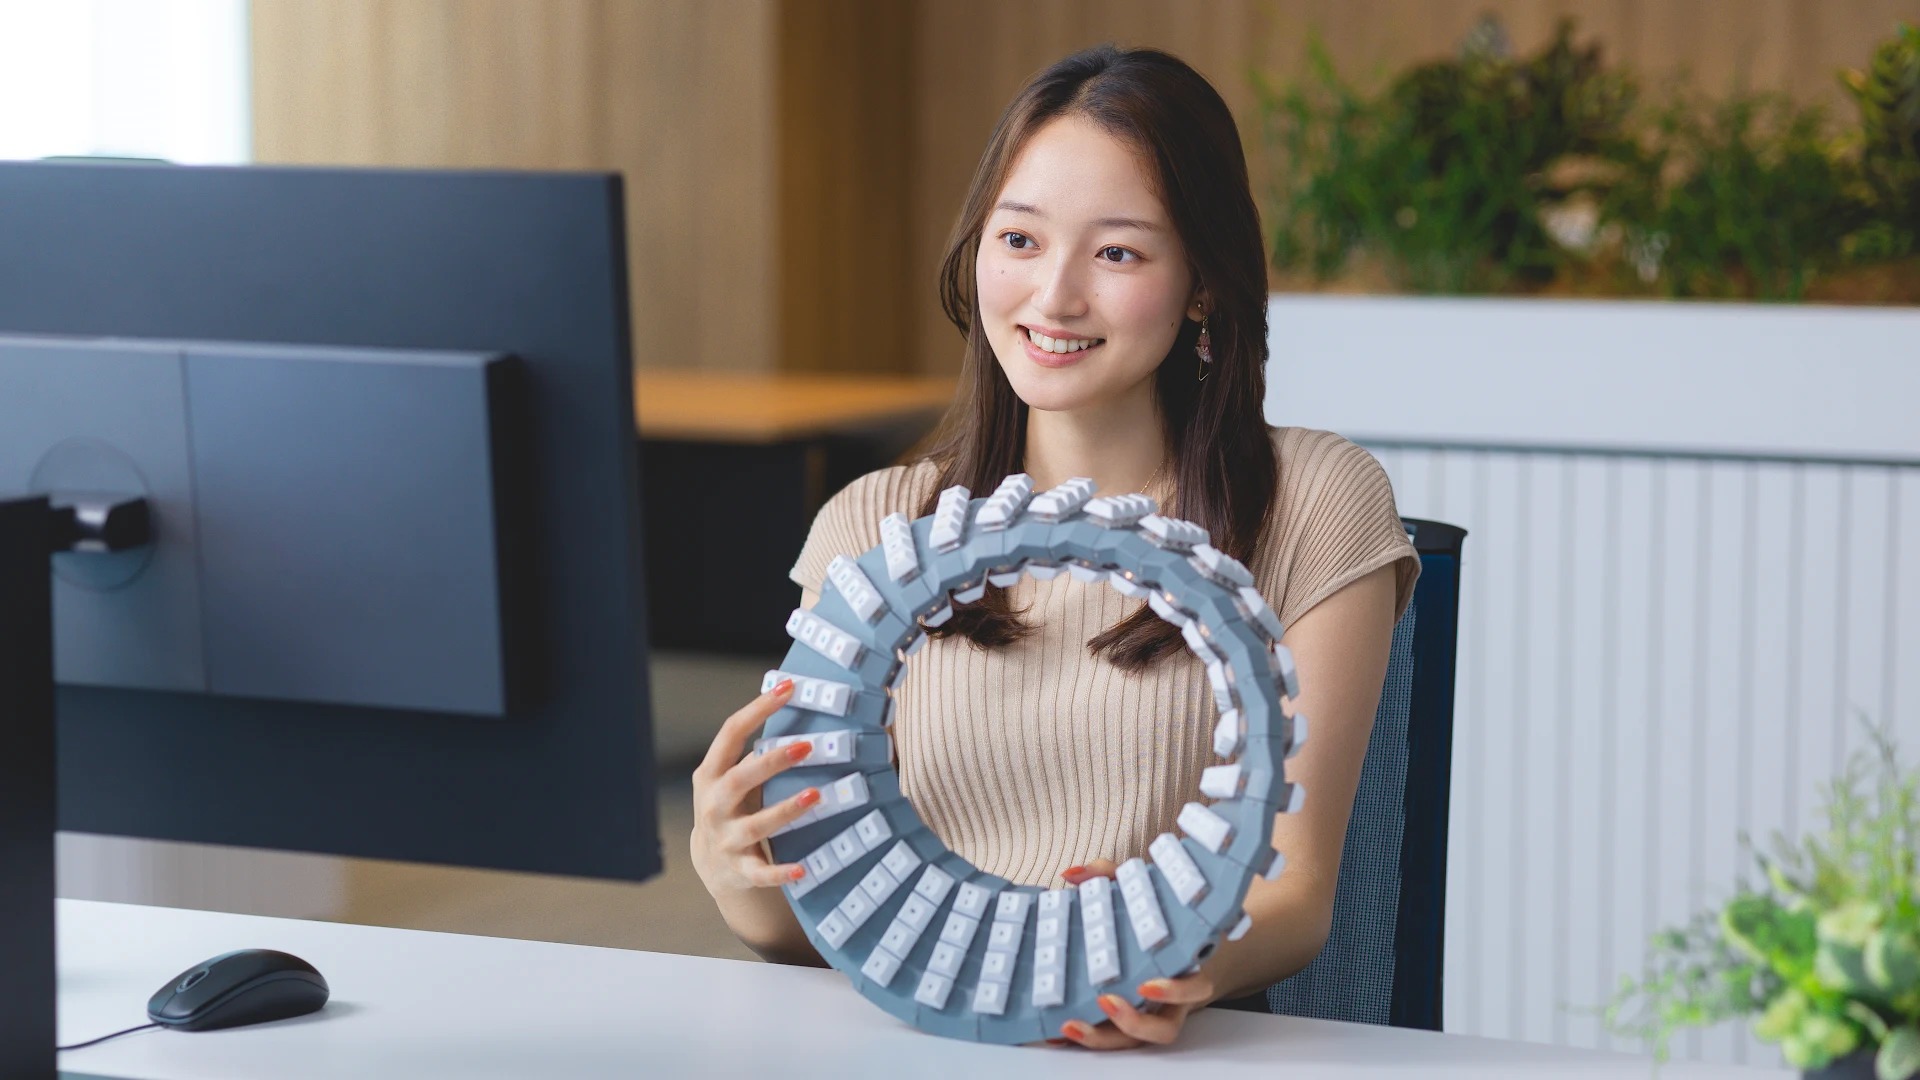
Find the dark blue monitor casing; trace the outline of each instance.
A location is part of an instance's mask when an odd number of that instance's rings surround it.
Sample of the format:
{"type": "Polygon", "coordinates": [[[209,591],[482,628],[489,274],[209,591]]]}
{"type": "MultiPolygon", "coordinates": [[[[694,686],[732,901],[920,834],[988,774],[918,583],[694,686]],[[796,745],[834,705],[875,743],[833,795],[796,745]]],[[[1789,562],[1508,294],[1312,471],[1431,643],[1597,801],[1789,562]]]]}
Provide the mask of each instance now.
{"type": "MultiPolygon", "coordinates": [[[[0,334],[127,339],[117,350],[172,352],[210,416],[191,462],[216,510],[253,531],[208,528],[199,536],[201,632],[147,677],[198,671],[201,682],[125,681],[124,657],[69,676],[57,692],[59,828],[78,831],[631,880],[660,869],[647,689],[621,183],[618,176],[46,163],[0,163],[0,334]],[[303,539],[325,516],[303,520],[271,477],[281,471],[296,488],[332,476],[318,503],[352,506],[355,486],[390,512],[406,500],[407,484],[382,483],[381,456],[398,444],[335,438],[333,418],[358,416],[373,429],[460,441],[440,472],[466,517],[436,535],[402,530],[325,564],[303,539]],[[458,549],[461,560],[421,588],[469,631],[418,648],[352,693],[379,648],[328,654],[327,621],[380,613],[343,589],[378,586],[409,541],[458,549]],[[431,351],[450,363],[448,394],[480,392],[477,407],[392,409],[434,377],[396,352],[389,385],[333,349],[431,351]],[[270,650],[217,612],[273,610],[245,602],[261,587],[280,587],[291,646],[270,650]],[[294,386],[308,428],[249,426],[248,416],[294,386]],[[493,489],[476,491],[467,453],[489,454],[493,489]]],[[[110,434],[133,439],[159,412],[120,402],[129,418],[110,434]]],[[[33,467],[0,457],[0,484],[33,467]]],[[[88,650],[61,638],[61,670],[88,650]]],[[[112,620],[110,602],[88,618],[112,620]]]]}

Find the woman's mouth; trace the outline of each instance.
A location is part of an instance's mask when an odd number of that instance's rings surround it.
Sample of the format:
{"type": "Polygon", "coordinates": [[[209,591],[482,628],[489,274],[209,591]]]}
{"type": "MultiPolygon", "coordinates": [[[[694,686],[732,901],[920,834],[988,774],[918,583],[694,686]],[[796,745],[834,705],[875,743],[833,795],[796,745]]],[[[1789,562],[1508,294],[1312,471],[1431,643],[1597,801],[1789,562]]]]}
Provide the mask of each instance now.
{"type": "Polygon", "coordinates": [[[1058,368],[1068,366],[1078,362],[1093,350],[1104,344],[1105,339],[1095,338],[1055,338],[1021,325],[1017,330],[1029,357],[1042,366],[1058,368]]]}

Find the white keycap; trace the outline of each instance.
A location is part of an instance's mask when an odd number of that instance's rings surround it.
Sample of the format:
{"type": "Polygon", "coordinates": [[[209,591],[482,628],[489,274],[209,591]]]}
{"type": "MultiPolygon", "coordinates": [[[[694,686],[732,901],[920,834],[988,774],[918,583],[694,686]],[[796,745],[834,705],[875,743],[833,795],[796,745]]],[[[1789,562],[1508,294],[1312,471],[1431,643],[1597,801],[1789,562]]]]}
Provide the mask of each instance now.
{"type": "Polygon", "coordinates": [[[995,920],[1023,922],[1027,912],[1033,901],[1033,894],[1014,890],[1006,890],[998,896],[995,907],[995,920]]]}
{"type": "Polygon", "coordinates": [[[1031,477],[1024,473],[1016,473],[1005,478],[983,505],[976,519],[976,526],[983,531],[993,531],[1003,529],[1014,520],[1032,498],[1033,488],[1031,477]]]}
{"type": "Polygon", "coordinates": [[[929,971],[924,973],[915,994],[915,1002],[936,1010],[944,1008],[954,983],[951,977],[929,971]]]}
{"type": "Polygon", "coordinates": [[[1243,913],[1240,919],[1226,937],[1230,941],[1237,941],[1244,937],[1253,924],[1250,914],[1243,913]]]}
{"type": "Polygon", "coordinates": [[[1150,843],[1148,851],[1182,904],[1192,906],[1207,892],[1209,883],[1179,839],[1171,833],[1163,833],[1150,843]]]}
{"type": "Polygon", "coordinates": [[[1290,719],[1292,741],[1288,747],[1287,757],[1291,758],[1303,749],[1308,739],[1308,720],[1305,714],[1296,712],[1290,719]]]}
{"type": "Polygon", "coordinates": [[[831,785],[833,804],[833,812],[837,813],[852,809],[865,804],[869,799],[869,791],[865,776],[859,773],[851,773],[840,778],[831,785]]]}
{"type": "Polygon", "coordinates": [[[1149,586],[1130,577],[1127,571],[1115,570],[1108,573],[1108,584],[1123,595],[1133,599],[1144,599],[1153,591],[1149,586]]]}
{"type": "Polygon", "coordinates": [[[1156,904],[1156,910],[1151,912],[1143,912],[1129,921],[1136,941],[1143,951],[1151,951],[1169,939],[1170,932],[1164,918],[1157,910],[1156,904]]]}
{"type": "Polygon", "coordinates": [[[1086,583],[1103,583],[1107,576],[1107,571],[1098,567],[1088,566],[1077,563],[1068,563],[1067,568],[1074,580],[1086,583]]]}
{"type": "Polygon", "coordinates": [[[963,486],[956,486],[943,490],[939,497],[929,535],[929,544],[938,552],[945,553],[956,549],[964,539],[966,520],[971,498],[969,489],[963,486]]]}
{"type": "Polygon", "coordinates": [[[1303,785],[1296,783],[1291,785],[1288,801],[1284,810],[1288,813],[1300,813],[1304,806],[1305,791],[1303,785]]]}
{"type": "Polygon", "coordinates": [[[1157,509],[1157,503],[1149,496],[1137,493],[1124,495],[1104,496],[1089,500],[1085,506],[1085,511],[1090,521],[1107,528],[1126,528],[1132,526],[1157,509]]]}
{"type": "Polygon", "coordinates": [[[852,829],[837,834],[830,843],[833,853],[843,865],[850,865],[866,853],[866,847],[852,829]]]}
{"type": "Polygon", "coordinates": [[[1233,828],[1231,822],[1204,805],[1194,802],[1190,802],[1184,805],[1177,818],[1177,823],[1181,829],[1207,849],[1217,854],[1225,848],[1231,840],[1233,828]]]}
{"type": "Polygon", "coordinates": [[[1086,946],[1090,949],[1109,946],[1113,943],[1113,931],[1107,923],[1100,921],[1090,921],[1084,932],[1084,939],[1086,946]]]}
{"type": "Polygon", "coordinates": [[[861,969],[863,975],[883,987],[888,986],[901,964],[900,959],[881,948],[875,948],[871,953],[861,969]]]}
{"type": "Polygon", "coordinates": [[[925,870],[915,888],[915,893],[934,905],[941,903],[953,885],[953,878],[939,867],[930,865],[925,870]]]}
{"type": "Polygon", "coordinates": [[[836,555],[830,561],[827,571],[828,579],[861,620],[868,623],[876,622],[885,608],[884,601],[869,579],[856,563],[844,555],[836,555]]]}
{"type": "Polygon", "coordinates": [[[1061,913],[1068,910],[1074,890],[1070,889],[1052,889],[1040,894],[1036,903],[1037,910],[1043,915],[1061,913]]]}
{"type": "Polygon", "coordinates": [[[896,842],[883,858],[881,864],[901,881],[907,880],[922,862],[920,858],[905,840],[896,842]]]}
{"type": "Polygon", "coordinates": [[[884,901],[898,887],[899,881],[883,865],[876,865],[860,880],[860,889],[866,893],[876,905],[884,901]]]}
{"type": "Polygon", "coordinates": [[[1191,621],[1181,627],[1183,638],[1191,651],[1205,664],[1214,664],[1219,662],[1222,657],[1211,641],[1203,625],[1195,621],[1191,621]]]}
{"type": "Polygon", "coordinates": [[[1270,641],[1277,642],[1284,636],[1284,627],[1260,593],[1252,587],[1241,587],[1237,592],[1237,605],[1245,614],[1250,622],[1264,632],[1270,641]]]}
{"type": "Polygon", "coordinates": [[[1045,969],[1052,970],[1060,967],[1065,961],[1064,948],[1058,944],[1036,944],[1033,954],[1034,964],[1037,969],[1045,969]]]}
{"type": "Polygon", "coordinates": [[[1300,692],[1298,674],[1291,651],[1283,645],[1276,643],[1273,648],[1272,653],[1276,670],[1282,684],[1282,689],[1288,698],[1298,697],[1300,692]]]}
{"type": "Polygon", "coordinates": [[[1245,732],[1242,717],[1237,709],[1229,709],[1222,712],[1214,730],[1213,741],[1213,748],[1217,756],[1230,759],[1240,753],[1245,743],[1245,732]]]}
{"type": "Polygon", "coordinates": [[[941,932],[940,940],[963,949],[970,945],[978,926],[978,920],[956,912],[950,912],[941,932]]]}
{"type": "Polygon", "coordinates": [[[1194,547],[1189,561],[1204,574],[1218,583],[1232,589],[1254,586],[1254,580],[1247,568],[1237,560],[1209,544],[1199,544],[1194,547]]]}
{"type": "Polygon", "coordinates": [[[852,830],[864,851],[874,850],[892,836],[891,829],[883,812],[879,810],[873,810],[858,821],[852,830]]]}
{"type": "Polygon", "coordinates": [[[834,910],[840,914],[856,929],[864,924],[873,914],[877,908],[862,889],[855,889],[847,894],[834,910]]]}
{"type": "Polygon", "coordinates": [[[982,980],[1005,982],[1012,980],[1015,954],[1007,951],[989,951],[983,958],[980,976],[982,980]]]}
{"type": "Polygon", "coordinates": [[[1008,986],[1006,983],[983,981],[976,985],[972,1008],[975,1012],[990,1015],[1001,1015],[1005,1010],[1008,986]]]}
{"type": "MultiPolygon", "coordinates": [[[[793,679],[794,689],[789,703],[804,709],[844,717],[850,709],[853,687],[845,683],[770,669],[763,677],[761,692],[766,693],[784,679],[793,679]]],[[[796,736],[795,741],[810,736],[796,736]]]]}
{"type": "Polygon", "coordinates": [[[1064,914],[1042,915],[1036,922],[1036,942],[1054,943],[1064,941],[1068,916],[1064,914]]]}
{"type": "Polygon", "coordinates": [[[987,578],[988,583],[994,586],[1002,588],[1010,588],[1018,584],[1023,574],[1020,569],[994,573],[988,573],[987,578]]]}
{"type": "Polygon", "coordinates": [[[787,621],[786,629],[790,636],[842,667],[856,671],[864,649],[857,639],[825,619],[804,608],[796,608],[787,621]]]}
{"type": "Polygon", "coordinates": [[[980,601],[984,597],[987,585],[984,580],[975,586],[953,592],[951,597],[956,604],[970,604],[980,601]]]}
{"type": "Polygon", "coordinates": [[[1246,775],[1241,764],[1236,762],[1203,769],[1200,785],[1201,793],[1211,798],[1220,799],[1236,798],[1245,792],[1246,775]]]}
{"type": "Polygon", "coordinates": [[[1022,936],[1019,924],[1008,922],[996,921],[990,924],[987,948],[994,951],[1003,951],[1017,949],[1022,936]]]}
{"type": "Polygon", "coordinates": [[[806,856],[804,862],[810,876],[822,881],[832,877],[843,867],[843,861],[834,853],[831,843],[817,848],[806,856]]]}
{"type": "Polygon", "coordinates": [[[1036,1007],[1050,1007],[1062,1005],[1064,1001],[1065,978],[1062,972],[1050,970],[1042,971],[1036,970],[1032,982],[1032,1004],[1036,1007]]]}
{"type": "Polygon", "coordinates": [[[1169,601],[1163,590],[1157,589],[1149,592],[1147,599],[1149,607],[1163,620],[1183,628],[1192,621],[1192,616],[1169,601]]]}
{"type": "Polygon", "coordinates": [[[1285,868],[1285,855],[1275,850],[1262,875],[1266,881],[1277,880],[1285,868]]]}
{"type": "Polygon", "coordinates": [[[799,880],[787,882],[784,887],[791,898],[798,899],[805,896],[818,887],[822,880],[813,874],[810,866],[804,861],[799,864],[803,875],[799,880]]]}
{"type": "Polygon", "coordinates": [[[1210,537],[1208,531],[1193,522],[1153,514],[1142,518],[1139,523],[1140,530],[1156,545],[1164,549],[1186,552],[1198,545],[1208,543],[1210,537]]]}
{"type": "Polygon", "coordinates": [[[1075,477],[1034,498],[1029,507],[1029,512],[1034,518],[1051,523],[1057,523],[1080,511],[1092,498],[1096,489],[1093,480],[1085,477],[1075,477]]]}
{"type": "Polygon", "coordinates": [[[992,893],[979,885],[969,882],[961,885],[955,900],[954,910],[975,919],[983,918],[992,893]]]}
{"type": "Polygon", "coordinates": [[[840,949],[856,928],[837,910],[829,913],[816,927],[817,931],[830,947],[840,949]]]}
{"type": "Polygon", "coordinates": [[[1098,985],[1117,979],[1121,973],[1117,950],[1109,947],[1090,949],[1088,953],[1089,982],[1098,985]]]}
{"type": "Polygon", "coordinates": [[[936,944],[928,961],[928,970],[950,978],[957,977],[965,957],[964,948],[943,940],[936,944]]]}
{"type": "Polygon", "coordinates": [[[936,908],[923,897],[917,894],[909,896],[904,902],[896,918],[916,930],[924,930],[930,921],[936,908]]]}
{"type": "Polygon", "coordinates": [[[886,516],[880,523],[880,533],[889,576],[894,582],[903,584],[917,577],[920,571],[911,525],[904,514],[896,512],[886,516]]]}
{"type": "Polygon", "coordinates": [[[921,625],[928,628],[936,628],[944,624],[952,618],[954,611],[953,605],[949,603],[942,606],[937,610],[924,616],[920,620],[921,625]]]}
{"type": "Polygon", "coordinates": [[[1216,662],[1207,665],[1207,673],[1215,704],[1218,709],[1225,711],[1236,709],[1238,703],[1229,669],[1224,663],[1216,662]]]}
{"type": "Polygon", "coordinates": [[[897,917],[880,939],[880,946],[896,956],[903,958],[909,953],[919,936],[919,929],[897,917]]]}

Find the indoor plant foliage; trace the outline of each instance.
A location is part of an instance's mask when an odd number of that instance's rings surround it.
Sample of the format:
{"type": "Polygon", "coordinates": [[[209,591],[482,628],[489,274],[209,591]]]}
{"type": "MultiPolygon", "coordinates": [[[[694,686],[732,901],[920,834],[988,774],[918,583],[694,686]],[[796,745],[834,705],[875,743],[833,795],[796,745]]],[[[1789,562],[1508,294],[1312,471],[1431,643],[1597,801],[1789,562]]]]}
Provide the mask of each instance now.
{"type": "Polygon", "coordinates": [[[1840,76],[1858,115],[1840,130],[1822,111],[1772,94],[1741,92],[1710,100],[1678,84],[1658,94],[1646,93],[1632,73],[1607,65],[1598,45],[1579,43],[1569,20],[1533,55],[1513,55],[1499,21],[1489,17],[1475,27],[1454,56],[1414,66],[1371,94],[1342,79],[1322,47],[1310,42],[1306,77],[1277,87],[1256,79],[1274,179],[1268,206],[1274,267],[1284,276],[1318,283],[1383,277],[1388,288],[1435,293],[1531,292],[1920,302],[1920,27],[1901,26],[1860,69],[1840,76]]]}
{"type": "Polygon", "coordinates": [[[1875,730],[1870,748],[1854,755],[1843,775],[1823,790],[1826,827],[1794,845],[1776,836],[1771,854],[1755,853],[1762,884],[1742,887],[1721,908],[1698,915],[1687,927],[1664,931],[1653,938],[1648,972],[1642,981],[1625,980],[1605,1014],[1615,1033],[1646,1038],[1662,1058],[1674,1030],[1748,1017],[1758,1038],[1778,1044],[1789,1063],[1806,1071],[1841,1063],[1857,1062],[1864,1077],[1868,1059],[1880,1080],[1902,1080],[1920,1073],[1920,872],[1915,848],[1920,839],[1920,771],[1903,773],[1889,736],[1875,730]]]}

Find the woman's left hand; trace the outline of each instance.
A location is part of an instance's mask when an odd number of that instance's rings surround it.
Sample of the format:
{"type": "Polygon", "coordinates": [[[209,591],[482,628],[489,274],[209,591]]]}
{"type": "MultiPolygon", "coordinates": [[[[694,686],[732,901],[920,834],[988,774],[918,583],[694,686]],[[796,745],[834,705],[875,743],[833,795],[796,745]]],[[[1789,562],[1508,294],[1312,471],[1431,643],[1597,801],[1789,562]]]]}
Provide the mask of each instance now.
{"type": "MultiPolygon", "coordinates": [[[[1159,1006],[1155,1011],[1142,1011],[1117,994],[1104,994],[1097,1002],[1110,1019],[1096,1026],[1073,1020],[1063,1025],[1059,1038],[1048,1041],[1055,1045],[1075,1045],[1098,1050],[1128,1049],[1150,1044],[1165,1045],[1176,1041],[1190,1013],[1210,1003],[1215,997],[1212,979],[1204,971],[1177,978],[1155,978],[1140,985],[1139,994],[1159,1006]]],[[[1060,876],[1074,886],[1095,876],[1113,877],[1118,867],[1109,860],[1096,860],[1086,866],[1070,868],[1060,876]]]]}

